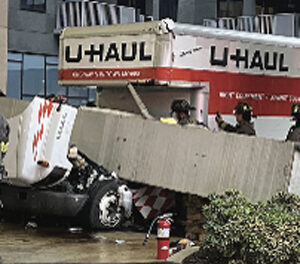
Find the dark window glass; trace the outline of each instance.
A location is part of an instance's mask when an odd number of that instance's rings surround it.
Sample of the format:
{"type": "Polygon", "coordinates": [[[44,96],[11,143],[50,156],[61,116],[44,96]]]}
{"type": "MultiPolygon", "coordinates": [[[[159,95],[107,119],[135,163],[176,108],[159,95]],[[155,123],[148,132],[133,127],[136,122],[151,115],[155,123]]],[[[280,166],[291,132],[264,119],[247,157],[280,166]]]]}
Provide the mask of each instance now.
{"type": "Polygon", "coordinates": [[[44,56],[34,55],[29,55],[25,54],[24,56],[23,69],[23,94],[28,95],[38,95],[43,96],[45,95],[44,90],[45,77],[44,74],[44,64],[45,66],[44,56]]]}
{"type": "Polygon", "coordinates": [[[159,8],[160,15],[160,19],[169,18],[173,19],[175,21],[177,20],[178,2],[178,0],[162,0],[164,1],[160,1],[160,10],[159,8]]]}
{"type": "Polygon", "coordinates": [[[300,1],[298,0],[256,0],[257,9],[259,12],[260,13],[270,13],[272,14],[289,12],[287,13],[295,13],[293,12],[299,13],[300,11],[300,1]]]}
{"type": "Polygon", "coordinates": [[[85,87],[69,87],[69,91],[68,95],[71,97],[83,97],[87,98],[88,96],[88,89],[85,87]]]}
{"type": "Polygon", "coordinates": [[[13,53],[9,52],[8,55],[8,60],[11,61],[22,61],[22,54],[20,53],[13,53]]]}
{"type": "Polygon", "coordinates": [[[87,103],[87,99],[83,98],[77,98],[79,99],[75,98],[68,98],[68,104],[72,105],[73,106],[77,106],[86,105],[87,103]]]}
{"type": "Polygon", "coordinates": [[[46,10],[46,0],[21,0],[21,9],[24,10],[32,11],[45,12],[46,10]]]}
{"type": "Polygon", "coordinates": [[[95,88],[90,88],[89,91],[89,101],[96,101],[97,97],[97,89],[95,88]]]}
{"type": "Polygon", "coordinates": [[[7,67],[8,67],[7,78],[7,96],[10,97],[20,99],[21,97],[21,67],[22,67],[21,63],[17,62],[8,62],[7,67]]]}
{"type": "Polygon", "coordinates": [[[23,98],[21,99],[28,101],[29,101],[33,100],[34,96],[23,96],[23,98]]]}
{"type": "Polygon", "coordinates": [[[58,85],[58,70],[57,66],[53,65],[47,65],[46,68],[46,93],[47,95],[51,94],[60,95],[66,95],[66,87],[62,87],[58,85]]]}
{"type": "Polygon", "coordinates": [[[58,65],[58,57],[52,56],[47,56],[46,59],[46,63],[49,64],[53,64],[58,65]]]}
{"type": "Polygon", "coordinates": [[[221,17],[235,17],[240,16],[242,15],[243,7],[243,0],[218,0],[218,16],[221,17]]]}

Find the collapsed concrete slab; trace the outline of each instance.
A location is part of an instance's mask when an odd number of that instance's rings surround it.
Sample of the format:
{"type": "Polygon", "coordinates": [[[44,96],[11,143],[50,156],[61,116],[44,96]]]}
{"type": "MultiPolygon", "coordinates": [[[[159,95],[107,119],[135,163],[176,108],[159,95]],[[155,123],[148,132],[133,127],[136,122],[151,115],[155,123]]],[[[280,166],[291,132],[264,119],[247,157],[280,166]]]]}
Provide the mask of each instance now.
{"type": "Polygon", "coordinates": [[[87,153],[95,160],[110,169],[115,170],[125,179],[171,189],[180,192],[195,194],[205,196],[212,192],[221,192],[227,189],[235,188],[241,190],[245,195],[253,200],[266,200],[279,190],[287,190],[291,174],[294,149],[293,143],[222,133],[214,133],[205,129],[197,128],[183,128],[178,126],[163,124],[157,121],[144,120],[138,116],[111,110],[83,108],[79,110],[70,143],[76,143],[80,149],[87,153]]]}
{"type": "MultiPolygon", "coordinates": [[[[214,133],[206,129],[191,127],[183,128],[179,126],[163,124],[158,121],[145,120],[136,115],[107,109],[87,108],[81,108],[78,112],[72,134],[70,144],[76,144],[80,149],[97,162],[102,164],[110,170],[114,170],[123,178],[131,181],[138,182],[170,189],[175,191],[205,196],[212,192],[221,192],[227,189],[239,189],[252,200],[265,200],[269,198],[279,190],[288,190],[292,173],[294,153],[294,144],[289,142],[283,142],[261,138],[251,137],[222,133],[214,133]]],[[[8,118],[18,114],[27,107],[25,102],[4,98],[0,98],[0,112],[8,118]]]]}

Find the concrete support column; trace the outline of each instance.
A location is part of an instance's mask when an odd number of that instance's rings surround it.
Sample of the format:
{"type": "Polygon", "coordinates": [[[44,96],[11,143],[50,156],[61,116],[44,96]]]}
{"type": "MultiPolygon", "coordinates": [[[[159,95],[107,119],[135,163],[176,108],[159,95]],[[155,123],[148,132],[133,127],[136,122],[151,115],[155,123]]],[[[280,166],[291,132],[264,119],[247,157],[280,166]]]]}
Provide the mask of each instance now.
{"type": "Polygon", "coordinates": [[[197,24],[201,24],[203,23],[203,19],[208,18],[214,19],[217,18],[217,0],[200,0],[202,1],[196,0],[179,0],[178,3],[178,17],[177,21],[183,23],[197,24]]]}
{"type": "Polygon", "coordinates": [[[7,70],[7,54],[8,46],[7,48],[8,28],[8,0],[1,0],[0,3],[0,8],[1,12],[0,19],[0,66],[1,64],[0,71],[0,91],[4,92],[6,95],[6,90],[7,70]]]}
{"type": "Polygon", "coordinates": [[[159,10],[160,0],[147,0],[146,3],[146,15],[154,16],[153,17],[154,20],[159,20],[159,10]]]}
{"type": "Polygon", "coordinates": [[[244,0],[243,3],[243,15],[248,16],[255,16],[256,14],[256,1],[254,0],[244,0]]]}

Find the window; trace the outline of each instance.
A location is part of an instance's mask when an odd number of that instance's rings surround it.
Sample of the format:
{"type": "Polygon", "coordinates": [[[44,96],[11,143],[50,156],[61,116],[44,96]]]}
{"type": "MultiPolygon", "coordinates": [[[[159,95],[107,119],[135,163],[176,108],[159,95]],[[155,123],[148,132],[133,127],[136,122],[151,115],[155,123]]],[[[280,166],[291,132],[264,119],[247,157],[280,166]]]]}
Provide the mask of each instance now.
{"type": "Polygon", "coordinates": [[[7,96],[19,99],[28,100],[32,100],[37,95],[43,97],[50,94],[63,95],[67,97],[69,104],[76,106],[84,105],[89,101],[96,101],[96,89],[85,87],[63,87],[58,85],[58,58],[55,56],[50,56],[31,54],[16,53],[8,52],[8,65],[7,96]]]}
{"type": "Polygon", "coordinates": [[[21,0],[21,9],[23,10],[34,11],[41,12],[45,12],[46,10],[46,0],[21,0]]]}
{"type": "Polygon", "coordinates": [[[218,17],[235,17],[240,16],[242,15],[243,7],[243,0],[218,0],[218,17]]]}
{"type": "Polygon", "coordinates": [[[67,94],[66,89],[67,91],[66,87],[64,87],[58,86],[58,81],[57,83],[58,77],[58,73],[57,66],[53,65],[46,65],[46,87],[47,89],[46,94],[49,95],[49,94],[62,95],[66,96],[67,94]]]}
{"type": "Polygon", "coordinates": [[[284,12],[291,13],[295,13],[293,12],[299,13],[300,11],[300,2],[297,0],[284,0],[286,1],[278,0],[256,0],[257,7],[257,11],[258,9],[260,13],[272,13],[270,14],[279,13],[286,13],[284,12]]]}
{"type": "Polygon", "coordinates": [[[10,89],[7,89],[7,96],[19,99],[21,99],[21,68],[22,64],[20,62],[8,61],[8,66],[7,64],[8,69],[7,80],[7,87],[10,87],[10,89]]]}
{"type": "Polygon", "coordinates": [[[23,95],[27,96],[28,95],[38,95],[43,96],[45,95],[44,86],[45,79],[44,72],[44,56],[36,55],[29,55],[25,54],[24,56],[23,63],[23,95]]]}

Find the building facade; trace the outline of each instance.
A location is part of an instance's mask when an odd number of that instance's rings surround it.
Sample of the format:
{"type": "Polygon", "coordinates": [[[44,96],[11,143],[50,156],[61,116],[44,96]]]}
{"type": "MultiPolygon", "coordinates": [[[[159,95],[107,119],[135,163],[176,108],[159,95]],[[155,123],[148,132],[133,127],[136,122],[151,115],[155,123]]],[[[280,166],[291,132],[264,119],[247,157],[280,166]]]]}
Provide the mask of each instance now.
{"type": "Polygon", "coordinates": [[[9,0],[8,9],[8,38],[6,50],[7,50],[7,79],[6,92],[7,96],[20,99],[31,100],[35,95],[44,96],[51,94],[58,94],[68,96],[68,102],[73,105],[81,105],[96,99],[96,90],[86,87],[79,89],[76,87],[60,87],[57,82],[58,78],[58,50],[59,36],[54,34],[57,7],[61,2],[61,0],[9,0]]]}

